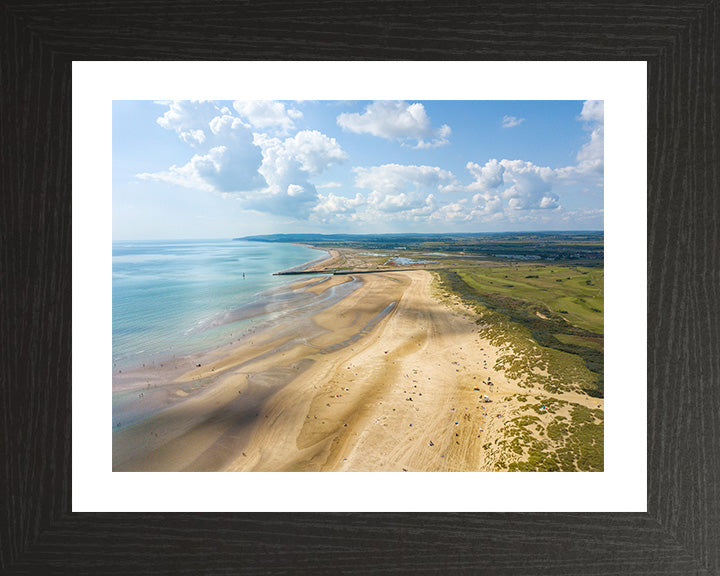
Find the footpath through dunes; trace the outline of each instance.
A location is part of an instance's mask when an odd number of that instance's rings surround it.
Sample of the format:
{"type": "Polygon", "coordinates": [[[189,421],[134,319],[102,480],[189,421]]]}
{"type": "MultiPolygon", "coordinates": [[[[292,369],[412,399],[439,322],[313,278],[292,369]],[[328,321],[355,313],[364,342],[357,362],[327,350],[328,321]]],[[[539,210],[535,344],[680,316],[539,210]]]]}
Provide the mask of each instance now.
{"type": "MultiPolygon", "coordinates": [[[[509,429],[515,430],[515,419],[551,397],[570,418],[574,406],[596,409],[602,402],[574,393],[570,396],[529,389],[506,379],[504,373],[494,368],[499,355],[508,352],[481,337],[475,314],[433,291],[432,274],[423,270],[366,274],[352,280],[338,275],[321,282],[309,280],[296,284],[297,289],[320,294],[350,280],[360,286],[328,307],[283,318],[283,322],[244,339],[168,384],[177,388],[201,381],[205,385],[177,404],[114,433],[113,469],[122,470],[340,471],[456,471],[497,470],[499,461],[507,462],[527,456],[506,438],[509,429]]],[[[543,436],[546,412],[520,435],[543,436]]]]}

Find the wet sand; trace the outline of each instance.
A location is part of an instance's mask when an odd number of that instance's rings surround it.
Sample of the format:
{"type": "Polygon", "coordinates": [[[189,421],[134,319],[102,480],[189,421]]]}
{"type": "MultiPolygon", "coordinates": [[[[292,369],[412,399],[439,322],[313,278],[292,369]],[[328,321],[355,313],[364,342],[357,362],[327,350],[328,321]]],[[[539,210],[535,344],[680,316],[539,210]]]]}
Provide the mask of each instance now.
{"type": "Polygon", "coordinates": [[[482,448],[502,432],[503,419],[497,417],[518,407],[514,397],[520,390],[493,368],[499,350],[481,338],[473,316],[433,293],[432,274],[424,270],[304,279],[293,288],[312,296],[301,308],[289,311],[208,355],[183,359],[175,364],[129,374],[116,383],[116,405],[113,444],[113,470],[278,471],[446,471],[493,470],[495,457],[482,448]],[[333,299],[322,297],[342,289],[333,299]],[[483,402],[486,393],[493,402],[483,402]]]}

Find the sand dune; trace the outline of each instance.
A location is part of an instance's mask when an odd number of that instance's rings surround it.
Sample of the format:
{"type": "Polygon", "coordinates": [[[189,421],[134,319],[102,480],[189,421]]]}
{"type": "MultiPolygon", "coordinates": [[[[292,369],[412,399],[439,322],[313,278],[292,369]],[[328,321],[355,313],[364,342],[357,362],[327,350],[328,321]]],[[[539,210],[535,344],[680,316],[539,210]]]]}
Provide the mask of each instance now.
{"type": "Polygon", "coordinates": [[[342,471],[392,471],[493,470],[495,455],[482,448],[503,430],[503,414],[517,408],[517,387],[491,368],[499,351],[480,337],[473,317],[433,295],[430,272],[416,270],[308,280],[297,284],[295,289],[311,291],[317,296],[346,282],[357,282],[359,287],[331,306],[284,318],[279,324],[251,334],[206,358],[185,373],[172,373],[172,380],[161,387],[168,407],[114,431],[113,469],[117,470],[342,471]],[[487,393],[493,402],[482,402],[487,393]]]}

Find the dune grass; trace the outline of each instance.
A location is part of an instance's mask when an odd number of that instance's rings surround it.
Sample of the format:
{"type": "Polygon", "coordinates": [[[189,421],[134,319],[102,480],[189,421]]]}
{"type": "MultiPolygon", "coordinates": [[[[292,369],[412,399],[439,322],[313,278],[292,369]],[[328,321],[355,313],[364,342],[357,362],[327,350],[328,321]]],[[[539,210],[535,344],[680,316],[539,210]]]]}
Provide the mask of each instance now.
{"type": "Polygon", "coordinates": [[[494,365],[529,393],[515,396],[521,405],[507,420],[502,436],[494,441],[498,454],[497,469],[513,471],[602,471],[604,466],[603,411],[542,394],[547,393],[583,392],[596,397],[603,397],[603,268],[588,268],[554,264],[519,264],[515,265],[493,265],[437,271],[441,287],[458,296],[476,312],[482,334],[503,350],[494,365]]]}
{"type": "Polygon", "coordinates": [[[509,376],[529,386],[539,385],[549,391],[569,390],[578,387],[593,397],[604,397],[603,308],[603,270],[599,267],[581,267],[553,264],[517,264],[513,265],[491,265],[474,268],[461,268],[438,271],[443,287],[462,298],[464,302],[474,308],[481,318],[487,335],[502,344],[503,340],[511,344],[511,351],[499,358],[497,368],[505,370],[509,376]]]}

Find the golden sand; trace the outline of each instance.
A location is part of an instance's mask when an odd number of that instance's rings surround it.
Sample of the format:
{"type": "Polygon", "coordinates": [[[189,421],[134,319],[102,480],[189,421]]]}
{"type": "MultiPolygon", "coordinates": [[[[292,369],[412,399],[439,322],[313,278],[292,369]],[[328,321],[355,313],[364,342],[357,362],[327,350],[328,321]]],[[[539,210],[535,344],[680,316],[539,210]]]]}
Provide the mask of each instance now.
{"type": "MultiPolygon", "coordinates": [[[[481,338],[472,315],[432,294],[432,273],[417,270],[358,275],[359,287],[334,305],[305,318],[299,316],[252,334],[199,362],[201,366],[175,375],[165,387],[170,393],[163,409],[115,431],[113,442],[113,470],[337,471],[462,471],[493,470],[495,456],[482,448],[501,432],[504,420],[497,417],[518,407],[514,397],[521,390],[492,368],[499,350],[481,338]],[[486,393],[493,402],[482,401],[486,393]],[[493,386],[484,384],[490,376],[493,386]]],[[[319,293],[353,279],[348,276],[333,276],[324,281],[304,280],[294,288],[319,293]]],[[[589,399],[579,396],[571,400],[584,403],[589,399]]]]}

